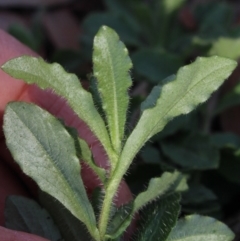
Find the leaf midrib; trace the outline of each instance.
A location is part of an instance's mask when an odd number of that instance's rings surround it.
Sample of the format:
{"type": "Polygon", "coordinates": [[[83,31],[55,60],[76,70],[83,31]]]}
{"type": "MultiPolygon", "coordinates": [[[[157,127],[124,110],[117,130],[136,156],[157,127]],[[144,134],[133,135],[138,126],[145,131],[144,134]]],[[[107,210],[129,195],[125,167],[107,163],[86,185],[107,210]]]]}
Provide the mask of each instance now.
{"type": "MultiPolygon", "coordinates": [[[[213,71],[209,74],[208,74],[203,78],[198,81],[198,82],[193,85],[191,89],[190,89],[179,99],[175,101],[161,117],[159,121],[158,120],[154,126],[153,124],[153,128],[152,126],[150,133],[154,133],[154,131],[156,127],[159,123],[160,122],[164,119],[166,118],[166,117],[172,110],[176,104],[176,103],[181,102],[192,89],[196,87],[195,86],[199,84],[202,80],[207,78],[209,76],[215,73],[219,68],[220,70],[219,66],[217,69],[213,71]]],[[[227,64],[229,65],[225,65],[224,68],[230,65],[232,64],[227,64]]],[[[177,79],[176,79],[172,81],[177,81],[177,79]]],[[[157,109],[157,104],[154,108],[156,107],[157,109]]],[[[200,101],[199,105],[201,103],[200,101]]],[[[148,110],[147,108],[146,111],[148,110]]]]}
{"type": "MultiPolygon", "coordinates": [[[[30,133],[35,139],[38,144],[39,142],[39,145],[42,151],[46,154],[46,158],[52,163],[55,170],[56,171],[54,172],[59,174],[56,176],[60,176],[64,184],[67,188],[66,190],[69,190],[69,187],[71,187],[69,184],[69,180],[65,178],[65,177],[61,171],[57,170],[60,169],[55,163],[56,162],[52,161],[51,156],[43,147],[45,145],[41,145],[42,143],[38,139],[30,127],[25,124],[22,120],[21,116],[20,116],[11,108],[13,112],[14,113],[15,113],[23,125],[28,129],[30,133]]],[[[73,191],[72,188],[70,188],[70,194],[73,194],[71,195],[78,203],[78,199],[77,197],[73,191]]],[[[88,215],[87,219],[83,211],[83,215],[85,216],[85,220],[89,220],[91,216],[92,215],[88,215]]],[[[79,207],[80,206],[77,206],[71,202],[78,211],[79,207]]],[[[64,193],[66,192],[60,192],[63,193],[68,199],[68,194],[64,193]]],[[[43,166],[40,168],[44,168],[43,166]]],[[[89,225],[89,221],[87,221],[88,223],[89,225]]],[[[47,180],[45,179],[44,179],[45,181],[47,180]]],[[[39,176],[39,173],[38,174],[39,176]]],[[[62,188],[61,189],[62,191],[62,188]]]]}
{"type": "MultiPolygon", "coordinates": [[[[119,110],[117,102],[116,84],[116,78],[114,68],[115,65],[112,63],[114,62],[111,53],[111,52],[108,47],[107,49],[107,57],[110,63],[111,63],[109,67],[110,67],[111,71],[110,71],[111,73],[112,83],[115,83],[112,86],[113,90],[114,102],[114,106],[113,111],[114,119],[113,121],[114,125],[115,135],[117,135],[115,139],[117,140],[113,141],[115,140],[112,140],[114,146],[116,141],[117,144],[120,140],[120,136],[119,131],[120,133],[119,126],[119,119],[118,112],[119,110]]],[[[106,41],[108,46],[112,44],[108,42],[108,38],[106,41]]],[[[113,138],[112,134],[111,137],[112,138],[113,138]]],[[[111,131],[110,129],[109,131],[111,131]]],[[[118,41],[119,43],[119,40],[118,41]]]]}

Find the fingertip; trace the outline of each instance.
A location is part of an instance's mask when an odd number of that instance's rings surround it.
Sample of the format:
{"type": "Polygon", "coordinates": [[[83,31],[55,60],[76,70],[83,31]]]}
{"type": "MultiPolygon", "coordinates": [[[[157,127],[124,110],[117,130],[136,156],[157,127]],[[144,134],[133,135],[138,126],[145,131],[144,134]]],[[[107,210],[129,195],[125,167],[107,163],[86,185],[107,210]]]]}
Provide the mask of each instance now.
{"type": "Polygon", "coordinates": [[[29,48],[20,42],[12,36],[6,32],[4,30],[0,29],[0,44],[1,48],[0,57],[0,63],[1,65],[7,61],[7,60],[18,57],[24,55],[38,56],[37,55],[37,54],[29,48]]]}
{"type": "MultiPolygon", "coordinates": [[[[17,100],[26,87],[26,85],[23,81],[17,80],[13,78],[7,74],[1,69],[0,70],[0,122],[2,122],[2,118],[4,110],[6,106],[9,101],[17,100]]],[[[21,43],[13,37],[1,29],[0,30],[0,44],[1,48],[0,55],[0,65],[2,65],[9,60],[23,55],[37,56],[38,55],[26,46],[21,43]]]]}
{"type": "Polygon", "coordinates": [[[0,240],[3,241],[25,241],[29,240],[34,241],[51,241],[49,240],[36,235],[22,232],[20,231],[11,230],[0,226],[0,240]]]}

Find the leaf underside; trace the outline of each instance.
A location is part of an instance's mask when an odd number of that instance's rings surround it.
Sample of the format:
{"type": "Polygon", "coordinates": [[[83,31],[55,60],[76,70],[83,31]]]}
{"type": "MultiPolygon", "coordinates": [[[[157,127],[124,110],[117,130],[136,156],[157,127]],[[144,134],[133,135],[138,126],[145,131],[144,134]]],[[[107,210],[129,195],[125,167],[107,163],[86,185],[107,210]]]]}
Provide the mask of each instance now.
{"type": "Polygon", "coordinates": [[[102,109],[104,110],[111,139],[115,151],[119,153],[124,135],[126,116],[129,101],[128,90],[132,83],[130,78],[129,71],[132,66],[132,63],[128,55],[128,51],[124,44],[120,41],[118,36],[114,30],[106,26],[102,26],[94,38],[94,50],[93,54],[94,74],[98,82],[98,88],[102,101],[102,109]]]}
{"type": "Polygon", "coordinates": [[[195,215],[189,215],[184,218],[179,220],[176,225],[173,229],[166,241],[203,241],[207,240],[216,241],[232,241],[234,238],[234,233],[224,224],[218,221],[213,218],[203,216],[195,215]]]}
{"type": "Polygon", "coordinates": [[[60,202],[75,216],[85,224],[90,232],[93,236],[97,235],[95,216],[91,205],[88,200],[86,192],[80,176],[80,167],[79,160],[76,155],[75,143],[71,136],[61,123],[61,122],[46,111],[35,105],[22,102],[12,102],[7,106],[4,118],[4,130],[7,145],[14,159],[20,166],[24,173],[36,181],[40,188],[47,193],[53,196],[60,202]]]}
{"type": "Polygon", "coordinates": [[[159,200],[145,209],[143,215],[145,221],[143,223],[139,233],[137,241],[165,241],[172,229],[176,224],[180,209],[180,194],[175,193],[170,195],[159,200]]]}
{"type": "Polygon", "coordinates": [[[60,65],[56,63],[50,64],[46,63],[43,59],[27,56],[23,56],[8,61],[1,67],[3,71],[15,78],[23,80],[29,84],[37,84],[40,88],[45,89],[51,89],[60,96],[65,98],[67,102],[74,111],[90,128],[96,136],[100,141],[108,153],[113,152],[109,137],[104,122],[94,105],[92,97],[90,93],[83,89],[77,76],[76,75],[67,73],[60,65]]]}
{"type": "Polygon", "coordinates": [[[186,178],[183,177],[183,175],[176,171],[173,173],[166,172],[159,178],[152,178],[149,183],[147,190],[142,192],[137,196],[133,202],[125,206],[117,213],[114,221],[115,223],[110,222],[112,231],[109,230],[106,237],[112,238],[116,238],[123,233],[130,224],[134,216],[139,210],[143,208],[151,202],[157,199],[171,195],[174,193],[177,195],[176,193],[181,192],[186,190],[187,188],[186,178]],[[123,214],[120,213],[123,212],[123,214]]]}
{"type": "MultiPolygon", "coordinates": [[[[166,82],[163,86],[156,86],[141,106],[142,113],[135,128],[127,140],[122,150],[127,110],[129,102],[128,89],[131,85],[131,79],[129,73],[132,63],[128,55],[128,51],[115,32],[104,25],[95,37],[94,44],[94,75],[98,81],[97,85],[101,100],[107,126],[95,107],[91,94],[83,89],[76,75],[66,73],[59,64],[47,64],[42,59],[25,56],[10,60],[1,67],[5,72],[16,78],[21,79],[30,84],[38,84],[41,89],[53,89],[58,95],[63,97],[74,111],[89,127],[105,149],[111,161],[116,161],[119,154],[121,153],[118,163],[119,172],[114,172],[117,182],[125,174],[134,157],[144,144],[148,140],[163,129],[167,123],[175,117],[189,112],[208,99],[212,92],[216,90],[231,73],[236,66],[236,62],[222,57],[198,58],[195,62],[180,69],[177,73],[174,80],[166,82]]],[[[100,241],[99,232],[96,226],[96,220],[93,209],[88,199],[80,174],[80,167],[74,139],[61,122],[42,109],[32,104],[12,102],[8,105],[4,117],[4,129],[7,145],[16,161],[20,166],[23,172],[35,180],[43,191],[55,198],[63,206],[71,212],[69,220],[82,221],[86,226],[92,237],[96,240],[100,241]]],[[[200,241],[204,240],[219,241],[231,241],[235,235],[223,224],[212,218],[195,215],[188,216],[178,221],[174,229],[179,211],[179,194],[175,193],[186,189],[186,179],[178,172],[173,173],[165,173],[159,178],[155,178],[150,181],[148,189],[137,196],[133,203],[133,209],[122,218],[121,214],[125,212],[124,208],[117,211],[109,226],[109,232],[105,237],[110,239],[117,238],[125,229],[130,222],[130,215],[142,208],[159,197],[164,197],[149,215],[145,227],[140,233],[138,241],[150,240],[171,241],[200,241]]],[[[85,150],[82,155],[99,176],[101,180],[105,180],[105,172],[94,165],[90,151],[85,143],[80,140],[79,145],[85,150]]],[[[170,15],[176,3],[172,0],[165,6],[170,15]]],[[[63,222],[68,223],[68,214],[64,211],[56,214],[65,218],[63,222]]],[[[71,235],[76,239],[79,233],[73,228],[71,235]]]]}
{"type": "Polygon", "coordinates": [[[97,166],[94,161],[93,158],[91,151],[88,145],[83,139],[79,138],[78,137],[78,141],[80,148],[81,151],[80,156],[81,160],[85,161],[90,167],[98,176],[99,178],[102,182],[103,184],[106,180],[106,173],[105,169],[97,166]]]}
{"type": "Polygon", "coordinates": [[[142,192],[135,198],[133,211],[135,212],[157,198],[159,198],[163,195],[165,194],[169,194],[173,192],[180,192],[186,190],[187,188],[186,180],[181,173],[180,173],[176,171],[173,173],[165,172],[161,177],[157,178],[152,178],[149,183],[147,190],[142,192]]]}
{"type": "Polygon", "coordinates": [[[111,220],[108,226],[108,228],[106,238],[109,238],[114,239],[119,237],[126,229],[129,225],[132,219],[132,216],[133,202],[131,202],[129,203],[119,207],[116,211],[111,220]]]}
{"type": "Polygon", "coordinates": [[[162,86],[155,86],[147,99],[142,104],[142,114],[135,128],[127,140],[121,155],[120,161],[122,169],[122,173],[125,173],[134,157],[143,145],[147,141],[154,135],[162,130],[171,119],[182,114],[186,114],[193,110],[199,104],[207,100],[213,91],[215,91],[232,72],[237,64],[235,61],[221,57],[213,56],[214,57],[204,58],[200,57],[193,63],[183,67],[177,72],[175,80],[169,81],[162,86]],[[154,95],[156,101],[153,101],[152,95],[154,95]],[[156,102],[155,106],[151,105],[156,102]]]}
{"type": "MultiPolygon", "coordinates": [[[[198,105],[206,101],[209,97],[223,82],[232,72],[236,66],[236,62],[228,59],[215,56],[208,58],[198,57],[194,63],[180,68],[176,75],[176,79],[168,82],[163,87],[157,86],[152,89],[160,88],[158,99],[155,107],[146,109],[142,108],[143,113],[142,114],[135,130],[142,126],[146,121],[150,121],[148,136],[152,136],[162,130],[166,123],[173,118],[182,114],[187,114],[194,109],[198,105]]],[[[147,98],[146,102],[148,102],[147,98]]]]}

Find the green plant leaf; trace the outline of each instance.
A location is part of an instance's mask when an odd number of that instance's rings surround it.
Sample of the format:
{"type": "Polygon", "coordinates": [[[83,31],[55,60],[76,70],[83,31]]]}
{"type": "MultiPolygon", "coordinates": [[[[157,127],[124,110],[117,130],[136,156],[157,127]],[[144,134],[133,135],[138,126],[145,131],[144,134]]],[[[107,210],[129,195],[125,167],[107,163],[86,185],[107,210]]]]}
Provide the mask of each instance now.
{"type": "Polygon", "coordinates": [[[137,241],[165,241],[172,229],[175,225],[176,224],[180,209],[180,195],[176,193],[174,193],[156,202],[155,205],[150,205],[150,207],[145,210],[144,211],[143,215],[145,220],[141,226],[143,226],[142,227],[139,232],[137,241]]]}
{"type": "Polygon", "coordinates": [[[5,220],[5,227],[9,229],[35,234],[42,237],[49,239],[52,241],[57,241],[62,237],[58,229],[54,223],[51,217],[47,211],[41,207],[39,205],[37,202],[28,198],[19,196],[9,196],[6,200],[4,212],[5,220]]]}
{"type": "Polygon", "coordinates": [[[67,130],[74,140],[75,144],[76,151],[77,157],[79,157],[81,161],[83,161],[88,164],[88,165],[97,175],[103,184],[105,184],[106,178],[106,171],[105,169],[98,166],[96,164],[93,159],[92,153],[86,141],[80,138],[76,129],[72,127],[66,126],[63,120],[61,119],[59,119],[64,126],[66,130],[67,130]]]}
{"type": "Polygon", "coordinates": [[[78,141],[80,146],[81,154],[80,153],[81,160],[85,161],[98,176],[103,183],[105,183],[106,179],[106,173],[105,169],[102,168],[97,166],[94,161],[92,155],[92,153],[88,145],[83,139],[79,138],[78,137],[78,141]]]}
{"type": "Polygon", "coordinates": [[[142,192],[135,198],[134,203],[133,211],[134,213],[138,211],[138,210],[146,205],[150,202],[156,199],[165,194],[170,194],[173,192],[179,192],[187,190],[186,178],[184,178],[182,174],[176,171],[173,173],[165,172],[161,177],[157,178],[152,178],[149,183],[147,190],[142,192]]]}
{"type": "Polygon", "coordinates": [[[238,60],[240,57],[240,38],[232,38],[220,37],[216,42],[215,40],[210,50],[209,51],[208,55],[212,56],[213,55],[217,55],[223,57],[229,58],[234,60],[238,60]]]}
{"type": "Polygon", "coordinates": [[[139,127],[151,120],[151,125],[148,125],[151,130],[147,134],[152,136],[162,130],[168,121],[179,115],[188,113],[194,109],[199,104],[205,102],[208,98],[223,82],[232,72],[236,66],[236,62],[225,58],[214,56],[215,57],[203,58],[199,57],[195,62],[179,69],[176,76],[175,80],[169,81],[164,86],[157,86],[153,88],[152,93],[156,92],[157,89],[159,94],[156,101],[156,105],[152,108],[148,108],[148,104],[151,99],[151,93],[149,96],[142,104],[141,108],[143,112],[137,125],[133,133],[136,132],[139,127]]]}
{"type": "Polygon", "coordinates": [[[153,88],[152,92],[142,105],[142,114],[137,124],[137,125],[128,138],[123,149],[119,163],[121,166],[121,171],[118,175],[123,175],[127,170],[134,157],[144,144],[148,140],[154,135],[162,130],[171,119],[182,114],[186,114],[193,110],[197,105],[206,101],[212,92],[216,90],[231,73],[237,65],[235,61],[220,57],[214,56],[215,57],[203,58],[199,58],[193,63],[183,67],[177,72],[176,79],[172,81],[168,81],[164,86],[157,86],[153,88]],[[152,93],[159,98],[155,101],[156,105],[153,107],[145,109],[146,106],[151,106],[153,102],[151,97],[152,93]]]}
{"type": "Polygon", "coordinates": [[[103,108],[102,107],[102,102],[100,94],[98,89],[97,80],[92,74],[90,77],[89,75],[89,80],[90,84],[89,89],[92,95],[94,103],[98,111],[104,120],[106,125],[106,122],[107,124],[103,108]]]}
{"type": "Polygon", "coordinates": [[[120,206],[116,211],[113,216],[108,226],[107,231],[106,238],[113,239],[115,239],[119,237],[126,229],[129,225],[132,219],[132,216],[133,202],[130,202],[130,203],[120,206]]]}
{"type": "Polygon", "coordinates": [[[37,84],[40,88],[45,89],[49,88],[54,90],[57,94],[65,98],[70,106],[74,111],[90,128],[99,140],[109,155],[110,156],[114,155],[110,141],[104,122],[94,106],[93,100],[91,94],[82,88],[79,80],[76,75],[66,73],[62,67],[58,64],[49,64],[43,61],[43,59],[26,56],[22,56],[11,60],[5,63],[2,68],[5,72],[17,79],[21,79],[30,84],[37,84]]]}
{"type": "Polygon", "coordinates": [[[93,54],[94,74],[98,82],[98,89],[100,93],[102,101],[102,107],[105,113],[109,132],[113,147],[116,152],[119,153],[122,147],[122,141],[124,136],[126,116],[129,101],[128,90],[132,83],[129,73],[130,68],[132,68],[132,63],[128,55],[128,51],[123,43],[119,39],[118,35],[110,28],[106,26],[103,26],[96,35],[94,39],[94,50],[93,54]]]}
{"type": "Polygon", "coordinates": [[[184,171],[195,170],[199,170],[218,169],[220,157],[218,148],[213,145],[209,136],[198,133],[191,133],[191,134],[177,141],[176,140],[168,141],[162,141],[160,144],[164,155],[168,157],[171,161],[184,171]]]}
{"type": "Polygon", "coordinates": [[[19,164],[24,173],[31,177],[39,186],[42,190],[53,196],[58,200],[75,216],[85,224],[93,237],[98,241],[98,231],[96,227],[96,222],[93,210],[88,198],[80,176],[80,167],[79,160],[76,155],[75,143],[72,137],[64,127],[61,122],[46,111],[35,105],[22,102],[12,102],[7,106],[4,118],[4,131],[7,145],[11,152],[15,161],[19,164]]]}
{"type": "Polygon", "coordinates": [[[102,188],[100,187],[96,187],[93,191],[91,195],[91,203],[93,207],[95,215],[98,221],[100,213],[103,199],[104,195],[104,192],[102,188]]]}
{"type": "Polygon", "coordinates": [[[232,241],[234,238],[234,233],[224,224],[218,221],[213,218],[203,216],[195,215],[190,215],[178,221],[176,226],[173,229],[166,241],[203,241],[207,240],[216,241],[232,241]]]}
{"type": "Polygon", "coordinates": [[[90,235],[83,223],[69,212],[60,202],[53,197],[44,192],[40,191],[39,193],[39,197],[41,205],[48,210],[58,227],[64,239],[64,241],[94,241],[92,237],[90,235]]]}

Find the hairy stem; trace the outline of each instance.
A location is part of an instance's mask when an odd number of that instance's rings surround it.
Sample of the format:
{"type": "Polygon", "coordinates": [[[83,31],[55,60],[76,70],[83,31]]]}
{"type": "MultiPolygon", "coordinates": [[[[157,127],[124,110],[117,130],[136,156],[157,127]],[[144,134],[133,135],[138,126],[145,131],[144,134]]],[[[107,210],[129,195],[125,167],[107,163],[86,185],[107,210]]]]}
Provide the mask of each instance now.
{"type": "Polygon", "coordinates": [[[114,201],[114,197],[117,192],[119,186],[124,174],[123,171],[124,170],[117,167],[115,170],[115,171],[109,180],[109,182],[105,190],[105,194],[99,220],[99,230],[101,239],[104,240],[104,238],[106,234],[107,227],[109,220],[111,209],[112,205],[114,201]]]}

